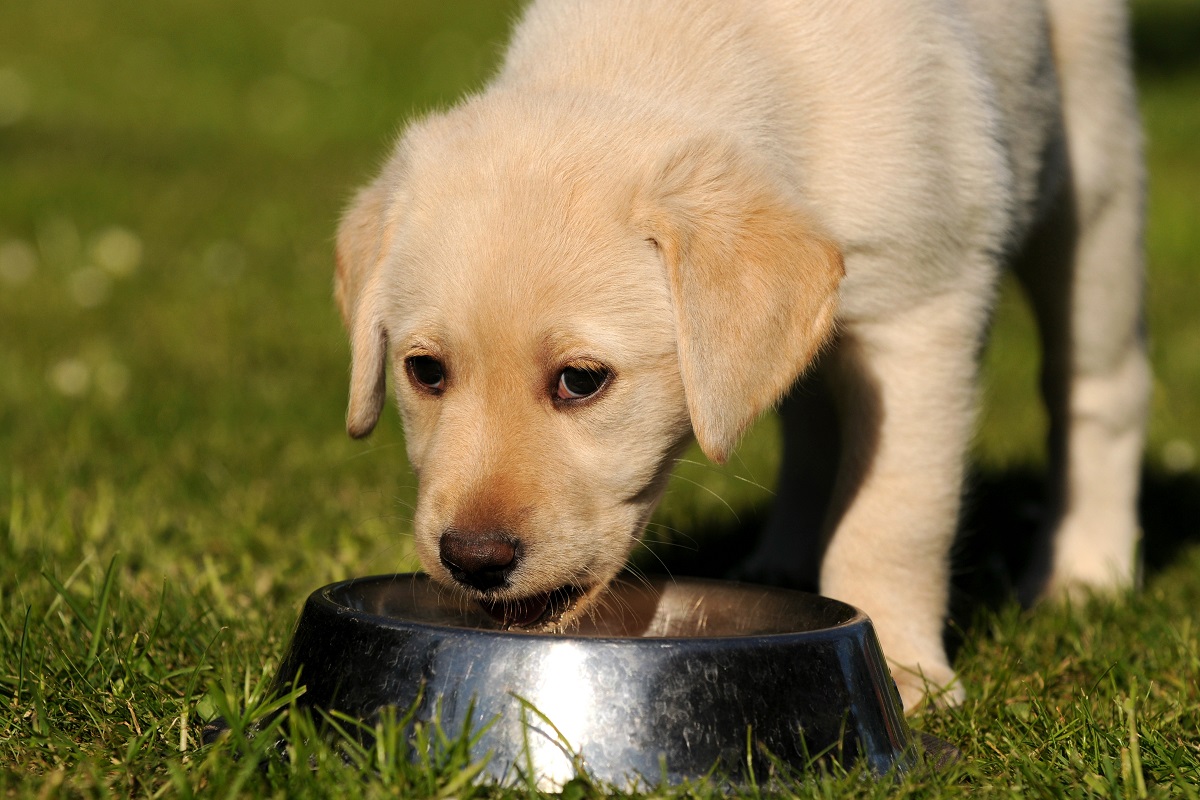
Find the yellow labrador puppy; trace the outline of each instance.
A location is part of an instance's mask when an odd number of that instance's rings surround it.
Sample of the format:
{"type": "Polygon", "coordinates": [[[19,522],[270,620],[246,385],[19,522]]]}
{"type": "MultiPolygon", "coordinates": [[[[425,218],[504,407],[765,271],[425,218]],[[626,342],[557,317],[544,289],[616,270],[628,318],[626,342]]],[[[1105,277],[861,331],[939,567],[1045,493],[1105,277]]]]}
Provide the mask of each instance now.
{"type": "Polygon", "coordinates": [[[1125,587],[1134,575],[1135,503],[1149,380],[1140,323],[1142,166],[1123,6],[1116,0],[871,0],[535,0],[517,26],[502,68],[484,92],[409,126],[378,177],[357,195],[339,228],[336,291],[353,343],[348,432],[367,436],[381,412],[391,371],[420,488],[414,525],[419,558],[433,578],[466,591],[506,625],[553,628],[568,624],[621,568],[659,499],[672,464],[693,435],[710,458],[724,462],[749,424],[812,372],[784,408],[787,437],[778,511],[749,570],[816,569],[822,592],[860,606],[872,616],[908,709],[934,694],[951,703],[963,697],[942,645],[951,546],[975,404],[977,361],[1003,265],[1012,264],[1030,292],[1045,346],[1045,380],[1059,506],[1032,591],[1125,587]],[[833,468],[820,467],[828,439],[841,452],[833,468]],[[836,432],[826,418],[826,396],[837,413],[836,432]]]}

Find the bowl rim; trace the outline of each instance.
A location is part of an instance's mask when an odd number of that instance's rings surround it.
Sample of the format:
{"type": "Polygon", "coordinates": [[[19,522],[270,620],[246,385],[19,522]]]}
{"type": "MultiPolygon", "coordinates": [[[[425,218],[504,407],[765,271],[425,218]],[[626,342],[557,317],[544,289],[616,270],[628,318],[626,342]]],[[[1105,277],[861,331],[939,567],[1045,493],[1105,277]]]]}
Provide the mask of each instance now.
{"type": "MultiPolygon", "coordinates": [[[[864,625],[871,625],[870,618],[864,611],[843,601],[810,592],[738,581],[687,576],[657,576],[672,582],[729,586],[772,594],[800,595],[847,609],[847,618],[835,625],[805,630],[745,633],[741,634],[681,636],[633,636],[591,635],[568,631],[556,632],[446,625],[352,608],[334,599],[334,591],[351,589],[354,585],[402,579],[429,582],[433,579],[424,572],[378,573],[346,579],[321,586],[310,594],[305,605],[315,603],[340,618],[351,617],[376,626],[393,630],[415,629],[445,636],[452,634],[467,637],[495,637],[500,639],[587,643],[661,647],[665,642],[684,647],[693,642],[711,645],[715,642],[743,645],[756,640],[765,640],[773,644],[788,644],[804,642],[818,642],[843,638],[864,625]]],[[[622,580],[626,573],[621,573],[613,580],[622,580]]]]}

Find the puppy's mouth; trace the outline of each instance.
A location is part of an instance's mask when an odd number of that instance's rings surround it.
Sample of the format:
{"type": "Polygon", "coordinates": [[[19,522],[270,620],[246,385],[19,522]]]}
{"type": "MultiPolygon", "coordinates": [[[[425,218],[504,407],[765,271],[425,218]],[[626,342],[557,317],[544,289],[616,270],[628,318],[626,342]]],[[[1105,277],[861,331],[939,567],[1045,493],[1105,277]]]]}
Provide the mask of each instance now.
{"type": "Polygon", "coordinates": [[[551,591],[515,600],[493,600],[484,598],[477,601],[478,605],[493,619],[505,629],[516,628],[534,630],[548,630],[559,626],[576,607],[587,592],[583,588],[567,585],[551,591]]]}

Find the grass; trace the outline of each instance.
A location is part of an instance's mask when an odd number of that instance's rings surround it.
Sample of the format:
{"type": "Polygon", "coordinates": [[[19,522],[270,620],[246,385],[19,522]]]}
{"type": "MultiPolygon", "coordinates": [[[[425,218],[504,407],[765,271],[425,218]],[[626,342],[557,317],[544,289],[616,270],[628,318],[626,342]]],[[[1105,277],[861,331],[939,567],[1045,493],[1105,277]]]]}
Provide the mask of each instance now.
{"type": "MultiPolygon", "coordinates": [[[[268,739],[244,734],[273,709],[267,689],[303,597],[325,581],[413,567],[408,531],[413,488],[396,415],[390,411],[369,444],[350,442],[341,432],[348,352],[330,298],[330,244],[337,214],[352,188],[372,171],[402,117],[451,100],[486,76],[515,3],[362,2],[343,7],[314,0],[169,0],[13,0],[0,7],[0,794],[7,797],[102,796],[498,796],[502,790],[470,785],[471,761],[458,742],[425,728],[434,756],[411,764],[397,725],[384,726],[375,749],[305,737],[304,719],[292,719],[291,759],[257,766],[268,739]],[[234,724],[223,745],[200,746],[202,722],[220,712],[234,724]]],[[[1004,597],[1010,555],[1000,546],[1030,530],[1043,423],[1033,399],[1032,328],[1010,286],[1004,294],[986,364],[987,400],[977,450],[978,467],[956,617],[957,664],[971,692],[966,705],[918,718],[918,726],[963,747],[963,762],[943,773],[914,775],[894,786],[836,773],[773,790],[802,796],[987,795],[1195,797],[1200,766],[1200,492],[1195,453],[1200,418],[1200,336],[1193,265],[1200,259],[1200,103],[1200,10],[1185,0],[1143,0],[1134,6],[1151,175],[1148,298],[1156,383],[1144,500],[1147,572],[1144,590],[1117,602],[1022,612],[1004,597]]],[[[653,557],[688,566],[692,540],[749,526],[768,497],[778,455],[770,416],[755,429],[728,470],[686,463],[657,520],[653,557]]],[[[716,788],[700,784],[651,796],[711,796],[716,788]]],[[[563,796],[589,797],[601,788],[580,780],[563,796]]]]}

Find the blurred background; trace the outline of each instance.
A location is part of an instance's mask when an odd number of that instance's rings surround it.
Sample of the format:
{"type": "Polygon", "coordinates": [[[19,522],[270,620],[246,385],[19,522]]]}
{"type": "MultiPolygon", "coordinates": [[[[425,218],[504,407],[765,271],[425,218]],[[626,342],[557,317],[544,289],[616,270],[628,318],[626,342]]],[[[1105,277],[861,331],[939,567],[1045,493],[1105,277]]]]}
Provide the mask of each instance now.
{"type": "MultiPolygon", "coordinates": [[[[312,587],[335,578],[409,568],[414,480],[406,464],[398,417],[391,407],[371,440],[352,443],[342,429],[349,353],[331,297],[332,238],[340,210],[356,186],[371,176],[406,118],[443,105],[480,86],[494,67],[518,3],[511,0],[158,0],[5,0],[0,7],[0,563],[0,585],[11,591],[27,572],[64,573],[119,553],[132,584],[220,585],[239,599],[274,597],[290,609],[312,587]]],[[[1160,556],[1198,536],[1197,448],[1200,444],[1200,320],[1195,266],[1200,260],[1200,4],[1192,0],[1139,0],[1134,4],[1135,36],[1150,167],[1148,317],[1156,381],[1147,457],[1146,527],[1160,556]]],[[[1034,392],[1037,359],[1032,326],[1013,287],[1007,285],[986,359],[986,388],[967,529],[1002,536],[1036,516],[1044,420],[1034,392]]],[[[753,431],[727,469],[713,468],[694,450],[647,536],[657,558],[687,564],[698,537],[753,526],[769,496],[778,462],[777,421],[769,416],[753,431]]]]}

